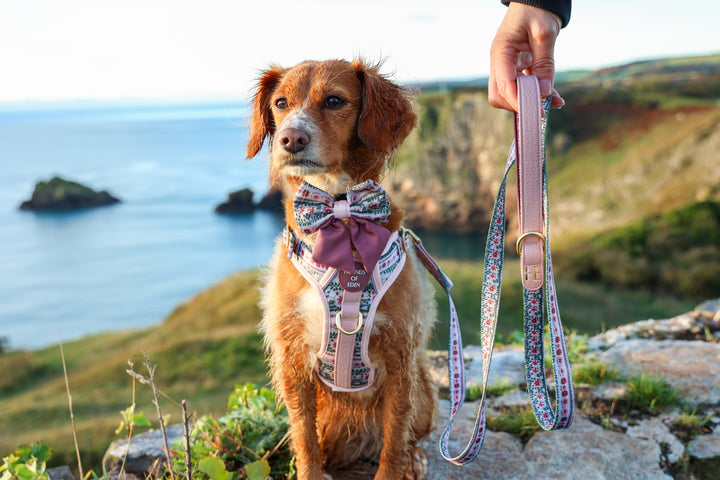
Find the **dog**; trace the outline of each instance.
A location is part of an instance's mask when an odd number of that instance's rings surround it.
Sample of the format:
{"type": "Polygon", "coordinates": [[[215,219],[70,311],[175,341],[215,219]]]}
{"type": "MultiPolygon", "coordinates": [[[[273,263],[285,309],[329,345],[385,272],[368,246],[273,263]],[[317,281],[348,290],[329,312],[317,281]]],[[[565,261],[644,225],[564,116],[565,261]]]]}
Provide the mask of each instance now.
{"type": "MultiPolygon", "coordinates": [[[[279,242],[266,271],[260,302],[264,313],[260,327],[264,335],[272,383],[289,414],[291,446],[296,457],[297,478],[301,480],[333,479],[327,472],[338,471],[360,461],[377,465],[375,480],[422,479],[428,468],[421,446],[433,430],[437,420],[437,388],[430,378],[427,344],[436,316],[434,291],[412,245],[406,247],[407,259],[377,306],[366,349],[373,368],[372,384],[356,392],[332,388],[318,374],[318,352],[323,349],[323,331],[327,313],[316,289],[289,258],[287,241],[279,242]]],[[[308,249],[317,248],[318,233],[303,233],[294,214],[296,193],[305,182],[336,198],[343,198],[357,185],[369,181],[379,184],[397,148],[418,122],[409,92],[379,72],[380,65],[359,60],[306,61],[288,69],[274,65],[260,75],[252,101],[247,159],[257,156],[267,141],[271,187],[282,191],[287,228],[285,237],[298,238],[308,249]]],[[[402,213],[390,200],[390,214],[383,226],[391,234],[402,235],[402,213]]]]}

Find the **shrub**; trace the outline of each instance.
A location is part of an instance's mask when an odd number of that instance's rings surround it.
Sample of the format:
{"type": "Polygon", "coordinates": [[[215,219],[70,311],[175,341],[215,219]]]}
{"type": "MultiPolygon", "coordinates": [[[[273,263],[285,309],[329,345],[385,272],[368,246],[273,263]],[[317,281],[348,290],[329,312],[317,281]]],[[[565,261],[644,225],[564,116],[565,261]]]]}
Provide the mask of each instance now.
{"type": "MultiPolygon", "coordinates": [[[[237,385],[228,402],[228,414],[218,419],[208,416],[200,418],[191,432],[191,440],[190,451],[194,466],[194,478],[205,480],[237,480],[242,479],[263,480],[269,475],[276,479],[292,478],[294,474],[292,459],[287,441],[288,428],[286,408],[277,406],[274,392],[265,388],[259,388],[251,384],[237,385]]],[[[179,454],[174,463],[175,470],[185,474],[185,454],[182,444],[175,444],[172,449],[179,454]]]]}
{"type": "Polygon", "coordinates": [[[9,455],[3,459],[3,463],[0,467],[0,479],[5,480],[49,480],[49,476],[46,470],[46,462],[51,458],[52,452],[50,448],[43,442],[39,442],[30,446],[26,445],[21,445],[14,454],[9,455]]]}

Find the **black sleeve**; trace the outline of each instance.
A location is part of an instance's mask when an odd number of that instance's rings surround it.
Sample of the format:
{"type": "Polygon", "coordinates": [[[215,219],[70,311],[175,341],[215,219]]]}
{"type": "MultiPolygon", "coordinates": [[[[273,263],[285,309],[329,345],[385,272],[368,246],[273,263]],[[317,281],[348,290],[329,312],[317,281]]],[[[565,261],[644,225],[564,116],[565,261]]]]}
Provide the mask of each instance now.
{"type": "Polygon", "coordinates": [[[569,22],[571,14],[571,0],[501,0],[506,6],[512,1],[544,9],[558,15],[562,21],[562,27],[564,28],[569,22]]]}

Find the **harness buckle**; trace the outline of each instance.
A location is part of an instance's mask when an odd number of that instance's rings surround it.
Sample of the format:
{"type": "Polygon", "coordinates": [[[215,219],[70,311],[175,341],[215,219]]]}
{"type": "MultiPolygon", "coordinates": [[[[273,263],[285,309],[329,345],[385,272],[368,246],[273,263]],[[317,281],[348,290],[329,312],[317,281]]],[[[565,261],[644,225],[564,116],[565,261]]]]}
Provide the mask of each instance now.
{"type": "Polygon", "coordinates": [[[363,325],[363,316],[361,312],[358,312],[358,319],[357,324],[355,329],[351,331],[348,331],[343,328],[341,324],[341,311],[338,311],[335,317],[335,324],[339,331],[346,335],[354,335],[359,332],[363,325]]]}

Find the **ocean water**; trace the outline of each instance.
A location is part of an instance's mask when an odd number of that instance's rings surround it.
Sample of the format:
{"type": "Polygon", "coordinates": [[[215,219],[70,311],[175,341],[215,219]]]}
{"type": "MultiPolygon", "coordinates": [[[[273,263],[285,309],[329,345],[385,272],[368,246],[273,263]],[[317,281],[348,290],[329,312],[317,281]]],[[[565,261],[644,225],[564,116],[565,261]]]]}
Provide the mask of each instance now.
{"type": "Polygon", "coordinates": [[[143,327],[159,322],[180,303],[237,270],[255,268],[269,260],[274,237],[282,230],[280,218],[265,212],[236,216],[217,216],[212,210],[233,190],[250,186],[258,197],[267,191],[266,160],[244,161],[247,132],[243,103],[224,105],[102,108],[71,110],[0,111],[0,335],[14,348],[36,348],[57,342],[60,332],[64,341],[103,331],[143,327]],[[31,196],[35,183],[57,175],[100,189],[106,189],[123,201],[118,205],[71,213],[37,213],[17,210],[20,203],[31,196]]]}
{"type": "MultiPolygon", "coordinates": [[[[212,211],[232,191],[249,186],[258,198],[267,192],[266,159],[244,160],[247,137],[246,105],[239,102],[219,105],[103,107],[77,109],[39,108],[12,111],[0,108],[0,337],[13,348],[37,348],[63,341],[105,331],[140,328],[159,323],[179,304],[234,272],[259,267],[270,259],[274,239],[283,229],[280,217],[266,212],[234,216],[219,216],[212,211]],[[108,191],[123,201],[117,205],[72,213],[40,213],[17,210],[22,201],[30,198],[36,182],[56,175],[108,191]]],[[[476,237],[441,235],[422,235],[429,252],[445,258],[480,258],[476,237]]]]}

